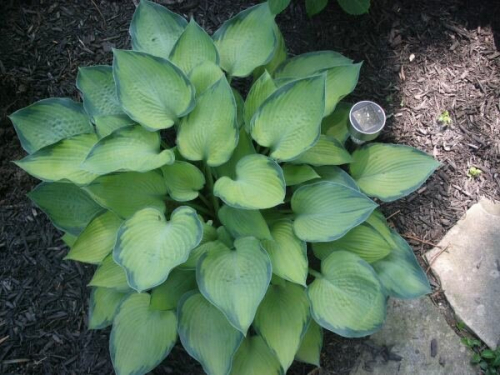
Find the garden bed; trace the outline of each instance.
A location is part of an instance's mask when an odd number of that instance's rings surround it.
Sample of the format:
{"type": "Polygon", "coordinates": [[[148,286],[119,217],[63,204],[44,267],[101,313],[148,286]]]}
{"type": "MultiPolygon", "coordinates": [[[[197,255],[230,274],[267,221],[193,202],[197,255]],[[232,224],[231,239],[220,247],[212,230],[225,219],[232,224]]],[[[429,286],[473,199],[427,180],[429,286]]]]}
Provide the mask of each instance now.
{"type": "MultiPolygon", "coordinates": [[[[369,15],[354,17],[345,15],[333,0],[325,11],[311,21],[306,17],[303,0],[294,0],[289,8],[277,18],[291,55],[318,50],[335,50],[363,63],[359,85],[349,100],[368,99],[376,101],[386,109],[388,120],[382,141],[412,145],[434,155],[443,165],[420,190],[396,203],[382,205],[383,211],[400,233],[413,245],[417,255],[421,255],[441,239],[446,232],[481,195],[500,200],[500,24],[490,25],[493,20],[500,23],[500,6],[493,0],[483,2],[442,0],[405,1],[375,0],[369,15]],[[445,110],[449,110],[452,122],[446,126],[436,120],[445,110]],[[483,171],[479,178],[470,178],[467,174],[471,165],[483,171]]],[[[88,331],[86,325],[89,291],[86,286],[93,268],[62,260],[67,251],[57,232],[42,213],[33,207],[25,195],[37,182],[10,162],[24,155],[7,115],[37,100],[53,96],[79,97],[74,83],[78,67],[111,63],[111,48],[129,48],[128,25],[135,7],[132,0],[116,2],[96,0],[85,2],[66,0],[57,2],[6,0],[0,6],[0,350],[0,374],[106,374],[112,372],[108,349],[108,331],[88,331]]],[[[193,15],[198,22],[212,33],[225,19],[256,2],[227,0],[164,0],[163,4],[188,17],[193,15]]],[[[325,339],[322,361],[324,374],[347,374],[356,359],[363,339],[347,340],[329,333],[325,339]]],[[[177,345],[167,360],[154,374],[202,374],[201,368],[177,345]]],[[[288,372],[292,374],[308,374],[314,367],[297,364],[288,372]]],[[[439,286],[434,280],[435,297],[440,298],[439,286]]]]}

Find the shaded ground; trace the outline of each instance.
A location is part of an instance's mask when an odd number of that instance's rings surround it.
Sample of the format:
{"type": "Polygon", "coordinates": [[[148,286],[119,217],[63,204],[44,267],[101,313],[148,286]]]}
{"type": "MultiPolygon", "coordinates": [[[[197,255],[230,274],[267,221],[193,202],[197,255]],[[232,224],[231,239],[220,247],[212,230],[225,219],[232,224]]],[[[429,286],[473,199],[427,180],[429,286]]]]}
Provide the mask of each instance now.
{"type": "MultiPolygon", "coordinates": [[[[419,191],[398,202],[381,206],[396,228],[408,238],[419,255],[439,241],[444,234],[480,195],[500,199],[500,62],[498,25],[490,22],[500,22],[499,4],[495,1],[420,0],[379,0],[374,2],[369,15],[354,18],[344,14],[333,1],[325,11],[311,21],[305,17],[303,0],[294,0],[288,10],[277,18],[292,54],[325,49],[336,50],[352,58],[365,61],[359,85],[351,99],[373,99],[385,107],[389,118],[382,140],[412,145],[432,154],[444,165],[419,191]],[[436,120],[445,109],[451,113],[452,124],[444,127],[436,120]],[[466,175],[471,165],[484,171],[478,179],[471,179],[466,175]]],[[[107,347],[108,331],[86,331],[88,290],[86,286],[92,269],[73,262],[62,262],[66,249],[44,215],[32,207],[24,195],[37,183],[8,161],[22,158],[23,152],[6,115],[37,100],[52,96],[79,97],[74,84],[78,66],[111,63],[111,47],[128,48],[129,42],[127,30],[134,8],[132,0],[111,2],[103,0],[50,2],[41,0],[3,0],[0,8],[0,374],[106,374],[112,372],[107,347]]],[[[256,2],[229,0],[163,0],[172,10],[193,17],[212,33],[224,19],[256,2]]],[[[347,374],[357,356],[361,340],[347,340],[327,334],[322,360],[324,374],[347,374]]],[[[165,363],[154,374],[200,374],[201,370],[180,347],[176,347],[165,363]]],[[[296,365],[291,374],[309,374],[311,367],[296,365]]],[[[435,283],[436,296],[439,300],[439,286],[435,283]]]]}

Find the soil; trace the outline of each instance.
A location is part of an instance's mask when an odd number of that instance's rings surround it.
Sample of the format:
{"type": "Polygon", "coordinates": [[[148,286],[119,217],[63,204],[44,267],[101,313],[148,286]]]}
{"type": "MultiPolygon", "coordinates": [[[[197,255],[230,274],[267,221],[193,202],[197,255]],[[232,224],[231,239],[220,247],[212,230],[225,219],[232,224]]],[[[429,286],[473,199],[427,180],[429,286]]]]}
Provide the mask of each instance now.
{"type": "MultiPolygon", "coordinates": [[[[417,192],[395,203],[383,204],[382,208],[396,229],[408,239],[419,256],[432,247],[481,195],[500,200],[500,3],[494,0],[475,1],[453,0],[375,0],[368,15],[353,17],[342,12],[334,0],[325,11],[311,20],[306,15],[303,0],[292,0],[290,7],[277,18],[292,55],[318,50],[335,50],[364,63],[359,84],[349,100],[367,99],[376,101],[386,109],[388,120],[381,141],[411,145],[432,154],[442,163],[442,167],[417,192]],[[452,121],[448,126],[437,119],[445,109],[449,111],[452,121]],[[472,165],[483,172],[478,178],[468,177],[467,172],[472,165]]],[[[74,84],[78,67],[111,63],[111,48],[129,48],[128,26],[135,6],[133,1],[79,0],[2,0],[0,8],[0,374],[112,374],[108,351],[108,331],[87,331],[86,324],[89,292],[86,286],[92,272],[92,267],[62,260],[67,250],[47,218],[31,205],[25,195],[37,182],[10,162],[24,156],[7,114],[43,98],[58,96],[79,97],[74,84]]],[[[162,0],[172,10],[195,19],[211,33],[226,19],[256,2],[240,0],[162,0]]],[[[348,374],[363,345],[363,339],[349,340],[327,333],[325,340],[320,371],[301,364],[293,365],[290,374],[348,374]]],[[[202,374],[201,368],[177,345],[167,360],[153,374],[202,374]]],[[[435,290],[434,297],[445,306],[437,281],[430,275],[435,290]]]]}

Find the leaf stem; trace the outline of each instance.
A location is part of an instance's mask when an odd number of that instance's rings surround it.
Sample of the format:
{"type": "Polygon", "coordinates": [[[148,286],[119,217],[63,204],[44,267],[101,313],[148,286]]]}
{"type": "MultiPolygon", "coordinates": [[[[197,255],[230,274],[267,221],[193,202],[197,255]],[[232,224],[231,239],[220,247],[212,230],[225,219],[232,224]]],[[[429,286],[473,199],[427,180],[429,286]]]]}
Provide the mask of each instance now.
{"type": "Polygon", "coordinates": [[[214,213],[204,207],[195,203],[189,202],[184,202],[184,204],[194,209],[200,213],[202,213],[212,218],[214,218],[214,213]]]}
{"type": "Polygon", "coordinates": [[[308,269],[308,273],[316,278],[321,278],[323,277],[322,274],[310,268],[308,269]]]}
{"type": "Polygon", "coordinates": [[[205,205],[208,209],[213,209],[213,208],[210,202],[209,201],[203,194],[199,193],[198,198],[200,198],[200,199],[205,205]]]}
{"type": "Polygon", "coordinates": [[[207,186],[209,190],[209,192],[211,196],[213,208],[215,212],[215,216],[216,216],[218,212],[220,207],[219,204],[218,199],[214,194],[214,181],[212,173],[210,166],[206,165],[206,176],[207,186]]]}

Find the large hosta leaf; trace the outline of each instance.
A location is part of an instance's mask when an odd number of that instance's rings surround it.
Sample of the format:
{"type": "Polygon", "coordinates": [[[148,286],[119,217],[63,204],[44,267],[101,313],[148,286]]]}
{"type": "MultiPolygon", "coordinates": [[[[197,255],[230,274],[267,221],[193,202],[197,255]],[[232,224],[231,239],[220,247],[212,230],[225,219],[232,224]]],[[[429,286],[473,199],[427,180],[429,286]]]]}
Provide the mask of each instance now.
{"type": "Polygon", "coordinates": [[[263,72],[267,70],[271,74],[273,74],[277,67],[286,60],[288,55],[284,37],[283,36],[277,24],[275,24],[275,32],[277,36],[278,40],[273,57],[266,65],[256,68],[253,75],[255,79],[259,77],[263,72]]]}
{"type": "Polygon", "coordinates": [[[9,116],[13,124],[22,146],[28,153],[32,153],[44,147],[55,143],[66,138],[84,133],[93,133],[94,131],[88,117],[83,108],[82,104],[78,103],[66,98],[52,98],[39,101],[15,112],[9,116]]]}
{"type": "Polygon", "coordinates": [[[137,291],[143,291],[154,287],[164,282],[167,278],[171,270],[188,259],[190,251],[198,245],[202,237],[202,225],[195,211],[189,207],[179,207],[172,214],[169,223],[161,212],[153,208],[146,208],[137,212],[121,226],[113,252],[113,256],[116,262],[125,268],[129,285],[137,291]]]}
{"type": "Polygon", "coordinates": [[[133,293],[121,304],[113,323],[110,339],[110,352],[113,365],[117,375],[133,375],[146,374],[158,365],[169,354],[177,339],[177,320],[175,312],[171,311],[150,310],[150,295],[146,293],[133,293]]]}
{"type": "Polygon", "coordinates": [[[83,164],[83,168],[93,173],[101,175],[111,173],[117,171],[129,171],[146,172],[174,162],[175,158],[173,151],[168,149],[160,152],[160,145],[161,139],[159,133],[155,132],[150,132],[138,125],[118,129],[111,134],[101,139],[91,150],[83,164]]]}
{"type": "Polygon", "coordinates": [[[286,191],[286,187],[282,171],[279,165],[271,159],[265,156],[256,154],[246,156],[237,163],[236,170],[236,179],[233,180],[228,177],[224,176],[218,179],[214,186],[214,195],[219,197],[228,205],[236,208],[253,209],[261,209],[270,208],[283,203],[286,191]]]}
{"type": "Polygon", "coordinates": [[[177,161],[173,164],[164,166],[161,168],[169,195],[176,201],[189,201],[198,197],[198,191],[202,189],[205,183],[205,178],[202,172],[194,165],[190,163],[181,161],[177,161]]]}
{"type": "Polygon", "coordinates": [[[380,329],[385,319],[386,309],[386,297],[383,288],[371,266],[356,255],[345,251],[336,251],[323,260],[321,266],[322,272],[308,288],[308,295],[311,302],[311,308],[312,315],[316,322],[323,327],[344,337],[361,337],[369,335],[380,329]]]}
{"type": "Polygon", "coordinates": [[[307,165],[293,165],[285,164],[282,168],[284,175],[285,181],[287,186],[291,186],[296,185],[312,180],[316,179],[320,177],[312,167],[307,165]]]}
{"type": "Polygon", "coordinates": [[[296,219],[294,222],[294,232],[300,239],[310,242],[325,242],[332,241],[341,237],[346,234],[349,230],[365,221],[377,205],[361,193],[357,191],[337,183],[325,181],[310,184],[301,187],[293,194],[291,202],[292,209],[296,215],[296,219]]]}
{"type": "Polygon", "coordinates": [[[308,270],[307,247],[306,243],[295,236],[291,221],[287,220],[279,220],[272,224],[271,229],[272,240],[262,240],[262,245],[268,252],[272,263],[273,273],[286,280],[305,286],[308,270]]]}
{"type": "Polygon", "coordinates": [[[129,286],[127,282],[126,274],[123,268],[116,263],[113,259],[112,253],[104,259],[102,263],[97,269],[88,285],[89,286],[106,288],[110,289],[114,289],[120,292],[128,292],[132,291],[129,286]]]}
{"type": "Polygon", "coordinates": [[[225,205],[219,210],[218,215],[221,222],[234,238],[252,236],[261,240],[268,239],[268,240],[272,239],[269,228],[262,214],[257,210],[242,210],[225,205]]]}
{"type": "Polygon", "coordinates": [[[428,154],[408,146],[391,144],[371,143],[355,151],[353,155],[353,161],[350,167],[351,174],[363,192],[368,195],[375,197],[387,202],[396,200],[409,194],[419,188],[440,164],[428,154]]]}
{"type": "Polygon", "coordinates": [[[198,97],[196,107],[189,115],[182,119],[177,140],[179,151],[184,158],[195,161],[202,160],[210,166],[218,166],[228,161],[233,151],[238,143],[238,137],[239,131],[237,121],[237,109],[235,100],[230,86],[225,76],[216,83],[206,90],[202,95],[198,97]]]}
{"type": "Polygon", "coordinates": [[[74,260],[87,263],[96,264],[101,263],[104,259],[113,249],[115,242],[117,233],[122,221],[117,215],[112,212],[108,211],[94,218],[77,239],[64,259],[74,260]]]}
{"type": "Polygon", "coordinates": [[[126,115],[122,114],[123,115],[110,115],[94,116],[94,122],[96,126],[96,131],[100,139],[107,136],[116,130],[122,128],[130,126],[136,123],[126,115]]]}
{"type": "Polygon", "coordinates": [[[116,84],[118,98],[125,113],[149,130],[157,130],[171,127],[178,119],[191,111],[195,107],[194,89],[190,82],[183,72],[168,60],[139,52],[120,50],[114,50],[113,72],[116,84]]]}
{"type": "Polygon", "coordinates": [[[274,14],[272,14],[267,3],[267,2],[255,6],[243,11],[223,24],[213,35],[214,42],[219,52],[221,66],[230,76],[243,77],[250,75],[254,69],[259,66],[267,64],[273,57],[278,40],[275,30],[274,14]]]}
{"type": "Polygon", "coordinates": [[[196,275],[194,271],[182,270],[177,268],[171,271],[166,281],[153,289],[151,295],[151,308],[159,310],[174,310],[178,307],[178,302],[185,293],[195,289],[197,289],[196,279],[196,275]]]}
{"type": "Polygon", "coordinates": [[[231,250],[218,241],[219,246],[212,249],[199,260],[197,271],[197,279],[200,290],[207,299],[222,311],[232,325],[245,335],[254,318],[258,306],[265,294],[271,278],[271,263],[267,254],[261,247],[257,239],[250,237],[245,237],[234,240],[235,249],[231,250]]]}
{"type": "Polygon", "coordinates": [[[303,287],[285,281],[282,285],[271,285],[268,290],[264,299],[260,305],[255,318],[254,326],[256,330],[263,338],[276,355],[285,373],[292,363],[294,359],[295,354],[299,348],[302,339],[307,329],[310,319],[310,308],[306,293],[303,287]]]}
{"type": "Polygon", "coordinates": [[[303,338],[300,346],[295,356],[296,359],[302,362],[307,363],[320,367],[320,356],[323,343],[323,330],[315,321],[311,319],[308,329],[305,334],[303,338]]]}
{"type": "Polygon", "coordinates": [[[224,315],[198,292],[192,292],[185,295],[180,302],[178,310],[179,328],[179,336],[182,343],[187,352],[194,358],[201,363],[206,374],[211,375],[228,375],[231,368],[233,357],[243,339],[243,335],[230,324],[224,315]]]}
{"type": "Polygon", "coordinates": [[[141,1],[134,14],[129,30],[131,37],[133,49],[139,51],[167,59],[178,38],[180,37],[187,24],[185,19],[162,6],[151,1],[141,0],[141,1]]]}
{"type": "Polygon", "coordinates": [[[339,165],[349,163],[352,161],[351,156],[341,143],[334,138],[323,135],[321,135],[317,143],[311,148],[300,155],[291,162],[295,164],[307,164],[315,166],[334,165],[339,165]]]}
{"type": "Polygon", "coordinates": [[[370,0],[338,0],[338,2],[341,7],[345,12],[350,14],[353,15],[360,15],[368,12],[368,11],[370,7],[370,0]]]}
{"type": "Polygon", "coordinates": [[[255,82],[252,86],[247,96],[244,107],[244,114],[245,128],[248,133],[250,130],[250,125],[252,117],[263,102],[278,88],[267,71],[264,72],[255,82]]]}
{"type": "Polygon", "coordinates": [[[181,69],[184,73],[189,74],[194,67],[206,61],[210,61],[218,65],[219,56],[216,48],[210,36],[192,19],[176,43],[170,55],[169,59],[181,69]]]}
{"type": "Polygon", "coordinates": [[[234,358],[231,375],[282,375],[283,373],[279,361],[265,342],[261,336],[257,335],[256,336],[248,337],[242,342],[234,358]]]}
{"type": "Polygon", "coordinates": [[[89,318],[88,325],[89,329],[102,329],[110,325],[111,325],[120,304],[127,294],[114,289],[102,288],[94,288],[91,293],[89,305],[89,318]]]}
{"type": "Polygon", "coordinates": [[[103,207],[112,211],[122,218],[129,218],[137,211],[145,207],[153,207],[161,211],[165,210],[165,204],[164,202],[167,191],[162,175],[158,170],[145,173],[132,172],[112,174],[100,177],[84,188],[92,197],[93,199],[103,207]]]}
{"type": "Polygon", "coordinates": [[[48,215],[55,227],[74,235],[79,235],[87,225],[102,209],[87,193],[73,184],[61,183],[41,183],[33,190],[27,196],[43,211],[48,215]]]}
{"type": "Polygon", "coordinates": [[[268,97],[253,116],[251,122],[251,133],[254,140],[262,146],[271,148],[270,157],[280,160],[286,161],[296,157],[313,146],[318,140],[320,133],[320,126],[324,111],[325,95],[325,75],[316,76],[294,81],[283,86],[268,97]]]}
{"type": "Polygon", "coordinates": [[[44,181],[53,181],[68,180],[78,185],[87,184],[99,176],[82,169],[81,164],[85,159],[87,155],[98,139],[96,134],[90,133],[75,136],[71,138],[62,140],[52,145],[47,146],[14,163],[33,176],[44,181]]]}

